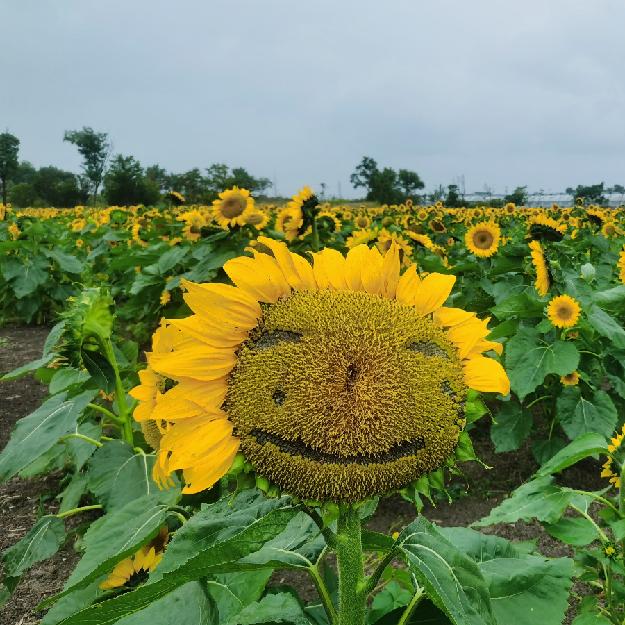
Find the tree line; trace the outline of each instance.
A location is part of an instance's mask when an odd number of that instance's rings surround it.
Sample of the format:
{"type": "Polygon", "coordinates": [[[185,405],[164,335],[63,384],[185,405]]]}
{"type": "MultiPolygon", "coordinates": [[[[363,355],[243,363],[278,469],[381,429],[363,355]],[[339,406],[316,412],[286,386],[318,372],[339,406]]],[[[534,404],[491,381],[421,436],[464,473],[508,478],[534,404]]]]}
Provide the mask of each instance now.
{"type": "Polygon", "coordinates": [[[1,201],[20,207],[69,207],[102,201],[110,205],[153,205],[159,202],[164,194],[174,191],[180,193],[187,203],[210,204],[222,190],[234,186],[245,187],[260,196],[272,185],[270,179],[254,177],[242,167],[230,168],[227,164],[216,163],[203,170],[196,168],[180,173],[172,173],[157,165],[145,167],[134,157],[121,154],[113,155],[112,144],[107,133],[97,132],[88,126],[78,130],[65,131],[63,139],[76,147],[81,157],[81,172],[77,174],[52,166],[37,168],[27,161],[19,161],[19,139],[8,132],[0,133],[0,183],[1,201]]]}

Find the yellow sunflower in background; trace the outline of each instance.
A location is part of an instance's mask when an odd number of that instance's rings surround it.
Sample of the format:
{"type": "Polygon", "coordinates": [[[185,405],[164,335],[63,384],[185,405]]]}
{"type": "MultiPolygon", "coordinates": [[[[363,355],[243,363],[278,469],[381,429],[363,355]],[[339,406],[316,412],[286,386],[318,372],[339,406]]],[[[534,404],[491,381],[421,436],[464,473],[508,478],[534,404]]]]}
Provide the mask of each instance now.
{"type": "Polygon", "coordinates": [[[367,215],[361,214],[354,217],[354,224],[355,228],[360,229],[368,229],[371,224],[371,220],[367,215]]]}
{"type": "Polygon", "coordinates": [[[613,468],[614,458],[614,454],[621,448],[623,440],[625,437],[625,424],[620,432],[613,437],[607,448],[610,455],[602,466],[601,477],[609,478],[609,482],[617,488],[621,488],[621,482],[620,475],[621,471],[619,466],[618,472],[615,472],[613,468]]]}
{"type": "Polygon", "coordinates": [[[226,229],[232,226],[243,226],[248,213],[254,209],[254,200],[249,190],[235,187],[220,193],[218,199],[213,201],[213,217],[216,223],[221,227],[226,229]]]}
{"type": "Polygon", "coordinates": [[[578,385],[580,377],[579,373],[577,371],[573,371],[573,372],[563,376],[561,376],[560,380],[563,385],[568,386],[573,386],[578,385]]]}
{"type": "Polygon", "coordinates": [[[551,282],[548,264],[541,244],[537,241],[531,241],[529,244],[532,262],[536,273],[535,286],[537,293],[541,296],[547,295],[551,282]]]}
{"type": "Polygon", "coordinates": [[[579,303],[573,298],[567,295],[561,295],[553,298],[549,303],[547,307],[547,315],[553,325],[558,328],[566,328],[573,327],[577,322],[579,318],[581,310],[579,303]]]}
{"type": "Polygon", "coordinates": [[[433,242],[431,238],[427,235],[418,233],[411,231],[405,231],[404,234],[414,241],[418,245],[432,252],[437,255],[441,256],[445,256],[445,249],[441,246],[433,242]]]}
{"type": "Polygon", "coordinates": [[[620,252],[618,261],[617,262],[617,268],[619,271],[619,280],[625,284],[625,246],[621,252],[620,252]]]}
{"type": "Polygon", "coordinates": [[[259,231],[264,229],[268,223],[269,219],[268,214],[262,211],[254,209],[244,214],[244,224],[253,226],[259,231]]]}
{"type": "Polygon", "coordinates": [[[376,246],[382,253],[386,253],[394,243],[398,246],[402,260],[407,257],[411,256],[413,251],[408,240],[401,235],[395,232],[391,232],[385,229],[383,229],[378,233],[376,246]]]}
{"type": "Polygon", "coordinates": [[[609,238],[613,238],[619,236],[623,234],[614,221],[610,220],[603,223],[601,229],[601,233],[604,237],[609,238]]]}
{"type": "Polygon", "coordinates": [[[110,574],[100,585],[100,589],[105,590],[109,590],[122,587],[132,588],[146,581],[150,572],[154,570],[161,561],[168,538],[168,533],[167,528],[162,528],[157,537],[149,543],[141,548],[134,554],[118,563],[110,574]]]}
{"type": "Polygon", "coordinates": [[[494,222],[483,222],[475,225],[468,229],[465,235],[465,243],[468,250],[475,255],[479,257],[489,257],[494,255],[498,250],[501,235],[501,231],[498,225],[494,222]]]}
{"type": "Polygon", "coordinates": [[[374,229],[365,229],[361,230],[355,231],[346,239],[346,246],[349,250],[359,245],[365,244],[370,242],[376,239],[378,235],[378,230],[374,229]]]}
{"type": "Polygon", "coordinates": [[[8,228],[7,230],[9,234],[13,240],[17,240],[19,237],[21,233],[20,229],[16,223],[12,223],[8,228]]]}
{"type": "Polygon", "coordinates": [[[186,494],[208,489],[228,471],[239,448],[258,474],[266,477],[283,490],[306,499],[353,501],[394,490],[441,466],[454,451],[463,425],[467,389],[508,394],[510,383],[500,363],[482,354],[491,350],[501,355],[502,344],[486,340],[488,320],[479,320],[474,313],[444,306],[456,277],[433,273],[421,278],[413,264],[401,275],[398,246],[392,245],[385,255],[361,245],[350,250],[346,257],[332,248],[313,254],[313,264],[287,249],[286,244],[260,236],[251,257],[237,257],[223,266],[234,286],[219,283],[199,284],[184,282],[185,300],[194,314],[186,319],[173,319],[158,330],[157,344],[148,356],[150,372],[132,395],[141,399],[134,418],[167,423],[159,443],[154,477],[159,481],[177,470],[183,470],[186,494]]]}
{"type": "Polygon", "coordinates": [[[186,211],[177,217],[177,221],[181,221],[184,222],[183,234],[186,239],[191,241],[195,241],[199,239],[201,235],[201,229],[207,225],[207,219],[205,214],[199,210],[195,209],[194,210],[186,211]]]}

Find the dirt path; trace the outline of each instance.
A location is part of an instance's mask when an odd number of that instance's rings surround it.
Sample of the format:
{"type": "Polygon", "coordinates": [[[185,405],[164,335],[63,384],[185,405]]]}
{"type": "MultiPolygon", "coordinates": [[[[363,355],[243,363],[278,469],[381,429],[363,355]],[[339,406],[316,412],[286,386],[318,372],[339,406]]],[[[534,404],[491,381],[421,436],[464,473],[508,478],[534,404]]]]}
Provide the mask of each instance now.
{"type": "MultiPolygon", "coordinates": [[[[484,516],[511,491],[530,477],[536,468],[528,445],[516,452],[495,454],[488,433],[488,422],[484,421],[472,436],[478,456],[493,469],[487,470],[477,463],[464,464],[465,478],[453,481],[450,491],[458,496],[452,504],[442,501],[435,507],[427,506],[423,513],[431,520],[443,526],[466,526],[484,516]]],[[[26,479],[15,478],[0,487],[0,508],[5,526],[0,534],[0,550],[12,545],[27,532],[36,520],[40,506],[47,512],[55,512],[57,505],[54,499],[59,490],[59,474],[40,478],[26,479]]],[[[0,625],[37,625],[41,616],[33,610],[42,599],[59,591],[79,558],[70,541],[55,557],[35,567],[25,574],[12,598],[0,613],[0,625]]],[[[0,450],[5,445],[15,422],[38,407],[46,394],[46,388],[29,376],[9,383],[0,383],[0,450]]],[[[47,333],[46,328],[0,328],[0,375],[40,356],[47,333]]],[[[572,555],[569,549],[546,534],[538,523],[520,522],[512,526],[495,526],[484,530],[512,540],[536,540],[539,550],[546,556],[572,555]]],[[[398,530],[414,519],[415,514],[412,505],[395,496],[382,501],[369,527],[377,531],[390,532],[398,530]]],[[[579,488],[598,488],[602,486],[597,463],[589,462],[568,470],[565,481],[579,488]]],[[[273,579],[274,583],[292,583],[307,598],[314,598],[314,591],[306,579],[289,573],[277,572],[273,579]]],[[[564,623],[571,623],[573,608],[564,623]]]]}

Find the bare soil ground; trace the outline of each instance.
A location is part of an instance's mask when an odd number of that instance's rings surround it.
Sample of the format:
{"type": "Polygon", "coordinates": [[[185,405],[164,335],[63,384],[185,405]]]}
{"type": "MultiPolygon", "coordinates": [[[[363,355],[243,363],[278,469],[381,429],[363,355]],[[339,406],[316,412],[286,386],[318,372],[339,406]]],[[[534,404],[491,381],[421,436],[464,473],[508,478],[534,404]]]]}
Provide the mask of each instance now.
{"type": "MultiPolygon", "coordinates": [[[[426,507],[424,514],[431,520],[443,526],[467,526],[484,516],[512,490],[528,479],[537,468],[528,445],[515,452],[495,454],[488,433],[488,422],[483,423],[474,433],[474,444],[479,457],[493,469],[487,470],[477,463],[465,464],[465,478],[456,481],[454,492],[461,493],[466,486],[466,495],[460,496],[450,504],[445,501],[426,507]]],[[[60,474],[54,474],[43,477],[28,479],[15,478],[0,486],[0,510],[3,520],[3,527],[0,533],[0,550],[9,547],[26,534],[41,512],[54,512],[58,506],[54,498],[59,491],[60,474]]],[[[35,609],[39,602],[60,590],[78,559],[71,540],[51,559],[32,568],[22,579],[13,596],[0,612],[0,625],[37,625],[41,616],[35,609]]],[[[0,450],[5,446],[15,422],[38,407],[46,394],[46,388],[29,376],[12,382],[0,383],[0,450]]],[[[0,375],[40,356],[48,328],[0,328],[0,375]]],[[[538,523],[519,522],[514,525],[500,525],[483,530],[513,540],[536,540],[539,550],[546,556],[572,555],[569,549],[546,534],[538,523]]],[[[386,533],[399,530],[415,518],[413,506],[396,496],[382,501],[368,528],[386,533]]],[[[600,486],[598,464],[588,461],[570,469],[564,480],[577,488],[596,488],[600,486]]],[[[305,598],[316,599],[314,591],[307,579],[291,573],[277,572],[272,579],[272,584],[289,583],[297,587],[305,598]]],[[[565,623],[570,623],[575,613],[575,602],[573,599],[565,623]]],[[[583,592],[583,587],[576,587],[576,591],[583,592]]]]}

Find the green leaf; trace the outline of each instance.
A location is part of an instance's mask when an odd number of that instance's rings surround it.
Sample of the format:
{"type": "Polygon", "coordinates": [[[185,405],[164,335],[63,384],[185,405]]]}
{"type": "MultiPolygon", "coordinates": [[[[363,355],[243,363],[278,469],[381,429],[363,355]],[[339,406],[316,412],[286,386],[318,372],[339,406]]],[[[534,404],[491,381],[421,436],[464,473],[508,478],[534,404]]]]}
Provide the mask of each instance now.
{"type": "Polygon", "coordinates": [[[0,378],[0,382],[8,381],[12,381],[31,373],[42,367],[46,366],[53,360],[54,356],[49,354],[21,366],[5,374],[0,378]]]}
{"type": "Polygon", "coordinates": [[[625,518],[617,521],[610,523],[610,528],[612,531],[616,540],[619,541],[623,540],[625,537],[625,518]]]}
{"type": "Polygon", "coordinates": [[[111,571],[118,562],[131,555],[157,535],[167,516],[166,506],[158,503],[149,495],[135,500],[119,510],[110,512],[93,522],[83,537],[85,552],[67,581],[62,593],[45,601],[44,605],[57,600],[73,591],[84,587],[96,578],[111,571]]]}
{"type": "Polygon", "coordinates": [[[87,491],[87,476],[82,473],[75,473],[70,481],[63,491],[59,495],[61,502],[59,509],[60,513],[77,508],[82,497],[87,491]]]}
{"type": "Polygon", "coordinates": [[[593,304],[587,312],[587,317],[589,322],[597,331],[601,335],[609,339],[614,346],[620,349],[625,348],[625,330],[614,318],[597,306],[593,304]]]}
{"type": "Polygon", "coordinates": [[[541,384],[548,374],[565,375],[577,369],[580,356],[576,346],[571,342],[557,340],[552,343],[544,340],[535,328],[522,327],[513,338],[509,340],[506,346],[506,370],[510,378],[512,390],[516,393],[521,401],[541,384]]]}
{"type": "Polygon", "coordinates": [[[262,569],[255,571],[245,571],[222,574],[217,574],[206,580],[207,589],[213,599],[218,611],[218,622],[223,623],[235,617],[242,609],[250,604],[259,600],[272,574],[272,569],[262,569]]]}
{"type": "Polygon", "coordinates": [[[533,422],[532,415],[524,410],[513,398],[507,402],[502,402],[498,404],[499,409],[494,415],[495,420],[491,427],[491,439],[495,446],[495,451],[499,453],[518,449],[522,443],[528,436],[532,428],[533,422]]]}
{"type": "Polygon", "coordinates": [[[53,395],[70,387],[76,385],[86,382],[90,377],[87,372],[78,370],[71,367],[64,367],[55,372],[50,382],[49,389],[49,393],[53,395]]]}
{"type": "Polygon", "coordinates": [[[445,538],[437,528],[422,517],[418,518],[403,530],[398,539],[399,544],[410,570],[425,588],[428,596],[438,608],[445,612],[455,625],[473,625],[496,624],[486,583],[476,563],[445,538]]]}
{"type": "Polygon", "coordinates": [[[595,433],[588,433],[581,436],[556,453],[550,460],[541,467],[537,473],[538,476],[543,476],[559,472],[568,467],[587,457],[606,452],[607,448],[607,444],[604,437],[595,433]]]}
{"type": "Polygon", "coordinates": [[[49,265],[44,256],[35,256],[34,258],[28,257],[24,257],[18,261],[17,259],[11,258],[3,262],[0,268],[4,277],[11,285],[17,299],[21,299],[35,292],[39,286],[43,285],[47,282],[49,274],[49,265]]]}
{"type": "Polygon", "coordinates": [[[9,442],[0,455],[0,482],[5,481],[17,473],[36,458],[54,446],[60,437],[74,430],[78,418],[96,393],[94,389],[69,398],[66,393],[61,393],[49,399],[34,412],[18,421],[13,431],[9,442]]]}
{"type": "Polygon", "coordinates": [[[88,486],[102,505],[108,510],[115,510],[123,507],[130,502],[143,496],[151,496],[160,502],[172,504],[176,501],[181,489],[174,487],[164,490],[160,490],[152,478],[152,470],[155,460],[154,455],[136,454],[128,444],[122,441],[117,440],[108,442],[96,450],[89,463],[88,486]]]}
{"type": "Polygon", "coordinates": [[[500,505],[491,510],[488,516],[474,523],[474,526],[480,527],[503,523],[514,523],[519,520],[528,520],[535,519],[548,523],[555,523],[561,518],[571,499],[572,493],[553,485],[553,476],[543,476],[528,482],[515,490],[509,498],[504,500],[500,505]]]}
{"type": "Polygon", "coordinates": [[[584,517],[563,517],[555,524],[544,524],[545,530],[553,537],[567,544],[580,547],[588,545],[599,538],[596,528],[589,520],[584,517]]]}
{"type": "Polygon", "coordinates": [[[509,337],[515,334],[518,328],[519,322],[515,319],[509,319],[504,321],[493,328],[490,333],[487,337],[488,340],[494,340],[505,337],[509,337]]]}
{"type": "Polygon", "coordinates": [[[162,275],[166,274],[185,258],[189,251],[189,248],[176,246],[170,249],[160,256],[156,264],[158,272],[162,275]]]}
{"type": "Polygon", "coordinates": [[[443,535],[458,548],[463,551],[477,563],[487,585],[497,625],[560,625],[568,607],[568,596],[572,582],[573,562],[569,558],[547,559],[541,556],[528,555],[516,549],[514,545],[505,539],[495,536],[484,535],[466,528],[440,528],[443,535]]]}
{"type": "Polygon", "coordinates": [[[525,293],[520,293],[503,300],[491,309],[492,314],[499,319],[507,320],[512,317],[523,318],[541,317],[544,309],[544,303],[529,296],[525,293]]]}
{"type": "MultiPolygon", "coordinates": [[[[74,466],[77,471],[80,471],[89,458],[93,455],[97,448],[94,444],[78,438],[71,437],[64,440],[66,446],[73,461],[74,466]]],[[[88,421],[78,425],[76,432],[98,441],[102,433],[100,424],[88,421]]]]}
{"type": "Polygon", "coordinates": [[[189,582],[173,591],[169,594],[151,604],[143,610],[118,621],[117,625],[172,625],[216,625],[223,622],[218,616],[214,602],[207,596],[199,582],[189,582]]]}
{"type": "MultiPolygon", "coordinates": [[[[268,541],[279,535],[298,512],[297,508],[292,507],[287,498],[257,501],[244,493],[244,506],[234,508],[231,496],[201,510],[176,532],[165,553],[163,559],[146,584],[133,591],[89,607],[63,621],[63,625],[109,625],[116,622],[121,618],[141,610],[185,583],[203,578],[210,574],[230,572],[238,560],[258,550],[268,541]]],[[[108,569],[121,558],[108,560],[97,569],[90,567],[93,575],[104,568],[108,569]]],[[[117,519],[110,524],[112,533],[115,526],[124,528],[124,522],[117,519]]],[[[129,508],[107,514],[103,519],[116,516],[129,508]]],[[[82,559],[69,581],[67,593],[70,589],[69,584],[81,567],[82,559]]],[[[145,503],[138,502],[145,507],[145,503]]]]}
{"type": "Polygon", "coordinates": [[[296,598],[290,593],[267,594],[263,599],[248,606],[236,615],[236,619],[228,622],[224,625],[272,625],[276,624],[295,625],[310,625],[310,622],[303,611],[302,607],[296,598]]]}
{"type": "Polygon", "coordinates": [[[598,433],[607,438],[614,431],[618,417],[616,409],[608,394],[604,391],[595,391],[591,402],[584,398],[578,386],[564,388],[557,402],[557,413],[560,424],[569,438],[574,439],[584,434],[591,433],[598,433]]]}
{"type": "Polygon", "coordinates": [[[380,619],[384,615],[397,609],[408,605],[414,594],[406,588],[401,586],[397,581],[392,580],[377,594],[374,597],[368,617],[369,622],[374,623],[380,619]]]}
{"type": "Polygon", "coordinates": [[[56,248],[52,250],[44,250],[45,255],[49,258],[57,262],[62,271],[73,274],[81,274],[84,268],[84,264],[76,257],[66,253],[56,248]]]}
{"type": "Polygon", "coordinates": [[[607,290],[595,292],[593,295],[594,302],[599,306],[607,305],[608,307],[612,304],[619,304],[625,302],[625,285],[620,285],[607,290]]]}
{"type": "Polygon", "coordinates": [[[8,577],[18,577],[36,563],[46,559],[54,555],[65,541],[65,526],[62,520],[54,516],[42,516],[21,540],[1,553],[5,568],[5,572],[8,577]]]}

